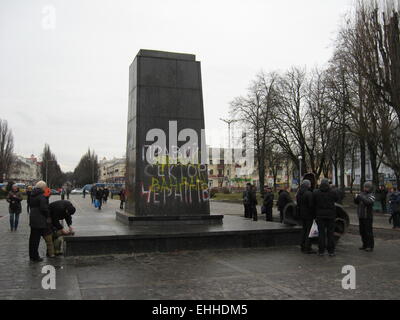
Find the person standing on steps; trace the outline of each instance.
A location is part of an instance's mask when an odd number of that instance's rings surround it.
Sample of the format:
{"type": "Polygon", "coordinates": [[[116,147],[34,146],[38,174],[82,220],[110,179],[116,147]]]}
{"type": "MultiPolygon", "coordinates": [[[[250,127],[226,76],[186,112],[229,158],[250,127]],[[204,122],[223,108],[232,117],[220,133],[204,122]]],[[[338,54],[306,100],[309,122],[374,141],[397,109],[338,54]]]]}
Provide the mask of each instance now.
{"type": "Polygon", "coordinates": [[[279,213],[280,213],[280,222],[283,223],[284,217],[284,210],[287,205],[292,202],[293,202],[291,197],[287,189],[283,188],[285,189],[280,190],[279,193],[277,205],[279,213]]]}
{"type": "Polygon", "coordinates": [[[266,215],[266,221],[268,222],[272,222],[273,220],[273,209],[274,195],[271,188],[267,186],[264,190],[265,190],[263,197],[263,211],[266,215]]]}
{"type": "Polygon", "coordinates": [[[244,212],[244,216],[246,219],[250,219],[251,217],[251,201],[252,197],[251,192],[252,186],[249,182],[248,184],[247,182],[246,189],[243,193],[243,198],[244,212]]]}

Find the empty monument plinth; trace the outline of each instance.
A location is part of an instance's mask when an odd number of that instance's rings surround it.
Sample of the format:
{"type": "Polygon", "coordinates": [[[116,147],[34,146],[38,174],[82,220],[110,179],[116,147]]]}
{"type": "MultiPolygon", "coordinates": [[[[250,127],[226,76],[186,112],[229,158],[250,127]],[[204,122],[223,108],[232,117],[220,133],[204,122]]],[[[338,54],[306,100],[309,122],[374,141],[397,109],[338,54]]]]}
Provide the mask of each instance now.
{"type": "Polygon", "coordinates": [[[126,181],[127,202],[125,211],[117,211],[117,219],[122,222],[136,225],[149,224],[213,224],[222,222],[223,216],[210,214],[207,164],[201,161],[201,141],[205,146],[204,127],[204,117],[201,74],[201,67],[194,55],[146,50],[140,50],[130,68],[129,75],[129,98],[126,181]],[[184,162],[174,154],[187,146],[186,133],[188,129],[197,136],[199,149],[195,156],[198,161],[192,162],[184,162]],[[154,145],[162,143],[166,147],[154,152],[154,145]],[[156,160],[150,162],[149,154],[156,155],[156,160]],[[155,131],[156,135],[150,134],[155,131]]]}

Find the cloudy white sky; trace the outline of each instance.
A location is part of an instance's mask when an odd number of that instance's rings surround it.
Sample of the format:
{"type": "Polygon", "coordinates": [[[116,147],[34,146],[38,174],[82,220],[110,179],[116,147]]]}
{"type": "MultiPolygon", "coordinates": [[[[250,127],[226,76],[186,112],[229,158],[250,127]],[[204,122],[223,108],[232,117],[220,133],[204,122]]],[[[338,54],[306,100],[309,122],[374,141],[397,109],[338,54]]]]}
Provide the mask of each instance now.
{"type": "Polygon", "coordinates": [[[182,0],[137,1],[133,0],[0,0],[0,118],[8,120],[15,137],[15,151],[20,155],[40,154],[45,143],[49,143],[64,170],[73,170],[82,155],[89,147],[95,150],[100,157],[120,157],[125,153],[128,97],[128,68],[140,48],[190,53],[194,53],[202,64],[203,89],[207,130],[228,130],[219,119],[228,115],[230,101],[235,97],[244,93],[255,74],[261,70],[283,70],[294,65],[312,67],[326,63],[332,52],[332,40],[344,14],[352,4],[353,0],[254,0],[240,1],[204,0],[200,1],[182,0]],[[52,20],[48,20],[49,8],[55,8],[55,27],[50,29],[52,20]]]}

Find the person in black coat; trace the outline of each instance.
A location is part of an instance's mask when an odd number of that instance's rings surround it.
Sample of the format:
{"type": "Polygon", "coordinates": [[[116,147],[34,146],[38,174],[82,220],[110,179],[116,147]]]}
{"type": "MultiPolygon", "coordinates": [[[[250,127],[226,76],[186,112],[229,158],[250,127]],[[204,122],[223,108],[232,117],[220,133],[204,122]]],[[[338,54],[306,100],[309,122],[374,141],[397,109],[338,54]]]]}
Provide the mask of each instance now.
{"type": "Polygon", "coordinates": [[[251,211],[252,193],[252,186],[249,182],[246,186],[246,190],[243,193],[243,197],[244,213],[244,217],[248,219],[250,219],[252,216],[251,211]]]}
{"type": "Polygon", "coordinates": [[[335,243],[334,236],[336,213],[336,206],[335,204],[339,199],[338,193],[330,188],[329,181],[330,180],[324,179],[321,182],[319,189],[315,190],[313,194],[313,205],[315,210],[316,220],[318,225],[319,237],[319,255],[322,256],[324,255],[326,248],[331,257],[335,256],[335,243]]]}
{"type": "MultiPolygon", "coordinates": [[[[51,222],[49,208],[47,199],[44,195],[44,192],[47,187],[46,183],[43,181],[39,181],[36,185],[31,194],[30,205],[31,210],[30,211],[29,222],[31,230],[30,234],[29,243],[29,252],[30,260],[35,262],[44,261],[39,255],[38,249],[40,242],[40,238],[43,237],[47,242],[46,238],[50,235],[51,237],[51,231],[48,224],[51,222]]],[[[53,255],[50,253],[51,257],[53,255]]]]}
{"type": "Polygon", "coordinates": [[[313,222],[315,218],[313,203],[313,194],[311,190],[311,181],[307,180],[304,180],[301,186],[299,191],[296,196],[297,205],[299,212],[300,217],[302,221],[301,247],[301,252],[308,254],[312,254],[317,253],[312,250],[312,245],[309,236],[313,222]]]}
{"type": "Polygon", "coordinates": [[[97,192],[97,187],[94,185],[93,185],[90,190],[90,194],[92,203],[93,204],[95,200],[96,190],[97,192]]]}
{"type": "Polygon", "coordinates": [[[120,201],[120,208],[121,210],[124,209],[124,204],[126,201],[126,192],[124,188],[122,188],[119,193],[120,201]]]}
{"type": "Polygon", "coordinates": [[[290,203],[294,202],[293,201],[289,193],[286,189],[283,189],[279,191],[278,201],[277,204],[278,210],[280,214],[280,222],[283,223],[284,218],[283,216],[285,207],[290,203]]]}
{"type": "Polygon", "coordinates": [[[270,187],[266,187],[265,190],[263,197],[263,211],[266,215],[266,221],[271,222],[273,221],[273,207],[274,195],[271,188],[270,187]]]}
{"type": "Polygon", "coordinates": [[[52,238],[54,250],[54,255],[61,255],[62,253],[61,247],[62,245],[63,236],[67,236],[74,235],[74,231],[72,227],[72,215],[77,211],[70,201],[66,200],[61,200],[53,202],[49,205],[50,214],[52,223],[52,238]],[[68,229],[64,229],[64,227],[61,223],[62,219],[67,223],[68,229]]]}
{"type": "Polygon", "coordinates": [[[381,204],[382,209],[382,213],[386,214],[387,212],[387,205],[388,195],[388,191],[384,185],[383,185],[379,187],[379,188],[376,192],[376,196],[380,202],[381,204]]]}
{"type": "Polygon", "coordinates": [[[253,220],[254,221],[258,221],[257,207],[258,203],[257,198],[257,191],[256,186],[253,185],[251,188],[251,216],[253,220]]]}
{"type": "Polygon", "coordinates": [[[103,200],[104,196],[104,192],[103,188],[99,187],[101,188],[96,188],[95,195],[95,199],[99,201],[99,205],[98,209],[101,210],[103,200]]]}
{"type": "Polygon", "coordinates": [[[7,201],[9,204],[10,223],[10,227],[11,231],[17,231],[19,219],[19,215],[21,214],[22,210],[21,202],[23,201],[22,195],[19,191],[19,189],[17,185],[13,185],[12,188],[7,197],[7,201]]]}
{"type": "Polygon", "coordinates": [[[65,220],[69,228],[69,232],[73,234],[72,223],[72,216],[76,211],[75,207],[74,207],[70,201],[66,200],[61,200],[53,202],[49,205],[50,214],[52,222],[52,227],[57,231],[64,229],[64,228],[60,222],[60,221],[65,220]]]}
{"type": "Polygon", "coordinates": [[[108,188],[106,188],[108,187],[104,188],[103,193],[103,197],[104,203],[107,203],[109,195],[110,192],[108,188]]]}
{"type": "Polygon", "coordinates": [[[373,184],[367,181],[364,185],[364,191],[355,197],[354,203],[358,205],[357,212],[359,220],[359,225],[360,235],[362,239],[362,246],[359,250],[364,250],[368,252],[372,252],[374,248],[373,222],[373,205],[375,201],[375,197],[373,193],[373,184]]]}
{"type": "Polygon", "coordinates": [[[26,192],[27,198],[27,211],[28,215],[30,211],[30,200],[32,191],[32,187],[30,186],[29,185],[26,192]]]}

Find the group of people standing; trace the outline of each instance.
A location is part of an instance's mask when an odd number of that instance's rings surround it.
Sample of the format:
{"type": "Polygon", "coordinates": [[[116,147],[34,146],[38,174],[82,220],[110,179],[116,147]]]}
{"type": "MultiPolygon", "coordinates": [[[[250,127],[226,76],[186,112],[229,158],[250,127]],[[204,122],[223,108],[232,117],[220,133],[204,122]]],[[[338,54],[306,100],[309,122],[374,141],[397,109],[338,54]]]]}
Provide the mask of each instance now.
{"type": "MultiPolygon", "coordinates": [[[[93,185],[90,191],[91,198],[92,204],[100,210],[102,209],[102,205],[108,201],[108,197],[112,194],[108,188],[106,187],[99,186],[93,185]]],[[[120,202],[120,209],[124,209],[124,204],[126,201],[125,189],[122,188],[119,192],[120,202]]]]}
{"type": "Polygon", "coordinates": [[[102,208],[103,203],[107,203],[110,192],[108,188],[106,187],[97,186],[93,185],[90,192],[92,204],[99,210],[103,209],[102,208]]]}
{"type": "Polygon", "coordinates": [[[70,201],[66,200],[61,200],[49,203],[49,197],[46,192],[47,188],[46,182],[41,181],[36,184],[31,193],[29,203],[30,209],[30,213],[29,217],[31,230],[29,240],[29,255],[31,261],[38,262],[43,260],[40,256],[38,250],[41,237],[45,240],[47,248],[47,257],[52,258],[58,255],[62,254],[61,249],[62,237],[75,234],[72,227],[72,215],[77,211],[70,201]],[[68,229],[64,229],[63,225],[59,222],[64,219],[68,225],[68,229]]]}
{"type": "MultiPolygon", "coordinates": [[[[47,256],[51,258],[62,254],[62,236],[73,235],[74,231],[72,227],[72,216],[76,210],[70,201],[64,200],[55,201],[50,203],[49,199],[51,195],[45,181],[40,181],[33,187],[28,187],[26,192],[27,196],[27,212],[29,216],[30,233],[29,240],[29,256],[31,261],[36,262],[44,261],[39,254],[39,247],[41,238],[45,239],[47,250],[47,256]],[[64,219],[68,227],[66,229],[61,223],[64,219]]],[[[17,232],[19,221],[19,217],[22,211],[22,205],[23,197],[17,185],[14,184],[8,194],[6,199],[9,204],[10,224],[10,228],[11,232],[17,232]]]]}
{"type": "MultiPolygon", "coordinates": [[[[327,250],[329,256],[334,257],[335,253],[336,203],[340,203],[343,197],[337,189],[332,185],[328,179],[323,179],[318,187],[314,191],[311,180],[304,179],[296,195],[297,207],[296,215],[302,222],[301,244],[300,242],[301,251],[306,254],[316,254],[323,256],[327,250]],[[312,250],[312,241],[310,235],[314,222],[318,225],[318,251],[312,250]]],[[[400,228],[400,187],[389,194],[381,186],[374,194],[374,188],[372,182],[366,182],[363,186],[362,191],[354,197],[354,202],[357,206],[357,214],[359,221],[359,229],[362,245],[359,249],[368,252],[372,252],[375,246],[373,230],[373,207],[376,200],[376,194],[381,194],[380,201],[388,202],[388,208],[393,222],[394,228],[400,228]]],[[[245,214],[245,218],[252,219],[257,222],[257,199],[255,186],[247,184],[246,189],[243,193],[243,201],[245,214]]],[[[271,187],[266,187],[262,195],[263,202],[262,211],[266,216],[266,221],[273,221],[272,215],[274,200],[274,195],[271,187]]],[[[282,224],[284,210],[287,205],[293,201],[288,190],[284,189],[279,191],[277,203],[280,221],[282,224]]],[[[386,205],[382,208],[386,211],[386,205]]]]}
{"type": "MultiPolygon", "coordinates": [[[[253,219],[254,222],[258,220],[257,206],[258,204],[256,187],[249,183],[246,185],[246,189],[243,193],[244,217],[248,219],[253,219]]],[[[266,221],[271,222],[273,221],[273,206],[275,197],[272,188],[266,185],[262,194],[262,204],[261,213],[266,215],[266,221]]],[[[277,204],[278,210],[280,214],[280,222],[283,223],[283,213],[284,209],[288,203],[292,202],[291,196],[287,189],[281,189],[279,193],[277,204]]]]}

